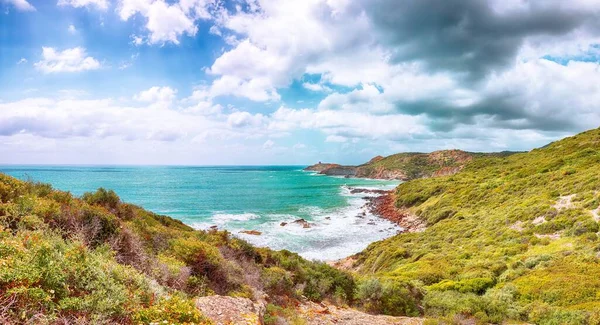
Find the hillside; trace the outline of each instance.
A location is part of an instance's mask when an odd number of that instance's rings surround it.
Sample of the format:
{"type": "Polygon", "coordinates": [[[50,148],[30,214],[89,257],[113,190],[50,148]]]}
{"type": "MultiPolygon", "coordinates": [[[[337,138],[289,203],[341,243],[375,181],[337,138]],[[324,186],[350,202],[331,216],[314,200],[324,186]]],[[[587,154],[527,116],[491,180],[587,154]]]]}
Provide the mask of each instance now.
{"type": "Polygon", "coordinates": [[[406,233],[373,244],[353,258],[353,268],[361,275],[379,277],[370,285],[377,287],[382,285],[403,287],[426,315],[456,320],[475,319],[482,322],[525,321],[540,324],[600,324],[600,240],[598,235],[600,216],[600,129],[595,129],[548,145],[530,152],[504,156],[485,156],[474,159],[459,173],[449,176],[414,180],[399,185],[393,194],[396,209],[401,215],[421,219],[428,227],[422,232],[406,233]]]}
{"type": "Polygon", "coordinates": [[[323,164],[321,163],[307,167],[305,170],[310,171],[316,171],[322,174],[334,176],[356,177],[380,179],[394,179],[406,181],[414,179],[432,177],[450,175],[457,173],[475,158],[486,157],[491,155],[496,156],[503,156],[512,154],[508,152],[492,154],[476,153],[472,153],[459,150],[443,150],[429,153],[400,153],[385,157],[377,156],[366,163],[358,166],[344,166],[337,164],[323,164]]]}
{"type": "MultiPolygon", "coordinates": [[[[118,323],[131,324],[163,322],[173,324],[207,324],[211,323],[196,306],[196,297],[218,294],[248,300],[232,302],[239,305],[257,303],[266,309],[265,319],[270,324],[286,315],[291,319],[297,317],[289,309],[306,300],[318,301],[327,300],[341,304],[354,302],[355,282],[352,276],[321,263],[310,262],[293,253],[253,247],[223,231],[197,231],[176,220],[149,212],[139,207],[122,202],[114,192],[102,189],[77,198],[66,192],[53,190],[50,185],[20,181],[0,173],[0,322],[4,324],[31,323],[118,323]]],[[[246,317],[241,311],[237,316],[246,317]]]]}

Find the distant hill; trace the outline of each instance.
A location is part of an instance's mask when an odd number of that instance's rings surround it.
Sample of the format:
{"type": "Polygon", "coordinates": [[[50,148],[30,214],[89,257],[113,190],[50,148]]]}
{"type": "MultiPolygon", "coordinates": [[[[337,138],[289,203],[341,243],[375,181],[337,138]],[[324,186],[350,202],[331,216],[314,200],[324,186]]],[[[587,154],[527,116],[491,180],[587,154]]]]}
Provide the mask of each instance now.
{"type": "Polygon", "coordinates": [[[470,162],[475,158],[491,156],[506,156],[514,153],[511,152],[495,153],[490,154],[484,153],[474,153],[457,150],[442,150],[429,153],[400,153],[385,157],[379,156],[374,157],[367,163],[357,166],[343,166],[338,164],[328,163],[319,163],[308,167],[304,170],[311,171],[316,171],[322,174],[334,176],[356,177],[382,179],[394,179],[406,181],[414,179],[450,175],[454,174],[461,170],[470,162]]]}

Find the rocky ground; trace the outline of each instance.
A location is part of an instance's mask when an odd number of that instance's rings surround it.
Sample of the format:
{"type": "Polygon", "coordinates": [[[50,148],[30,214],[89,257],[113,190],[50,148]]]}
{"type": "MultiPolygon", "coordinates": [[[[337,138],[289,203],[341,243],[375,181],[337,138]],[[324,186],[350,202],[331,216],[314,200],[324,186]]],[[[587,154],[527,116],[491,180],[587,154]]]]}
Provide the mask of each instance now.
{"type": "Polygon", "coordinates": [[[298,309],[300,318],[305,320],[307,325],[364,325],[368,324],[373,325],[420,325],[424,323],[424,318],[400,317],[396,317],[380,315],[371,315],[354,309],[337,307],[332,305],[324,304],[319,304],[311,302],[305,302],[298,309]]]}
{"type": "Polygon", "coordinates": [[[369,210],[374,214],[380,217],[391,221],[401,226],[404,232],[423,232],[426,228],[426,223],[415,215],[404,209],[395,208],[395,199],[393,191],[386,191],[383,195],[372,197],[365,197],[368,201],[366,205],[369,210]]]}
{"type": "MultiPolygon", "coordinates": [[[[311,325],[417,325],[423,324],[424,319],[420,318],[402,317],[396,317],[380,315],[371,315],[354,309],[338,307],[330,304],[306,301],[300,304],[297,308],[296,318],[304,321],[304,324],[311,325]]],[[[260,325],[264,324],[265,302],[260,302],[256,303],[247,298],[239,298],[215,295],[215,296],[200,297],[196,301],[196,305],[202,312],[206,316],[217,325],[260,325]]],[[[288,324],[287,320],[282,318],[278,320],[278,324],[283,325],[288,324]]]]}

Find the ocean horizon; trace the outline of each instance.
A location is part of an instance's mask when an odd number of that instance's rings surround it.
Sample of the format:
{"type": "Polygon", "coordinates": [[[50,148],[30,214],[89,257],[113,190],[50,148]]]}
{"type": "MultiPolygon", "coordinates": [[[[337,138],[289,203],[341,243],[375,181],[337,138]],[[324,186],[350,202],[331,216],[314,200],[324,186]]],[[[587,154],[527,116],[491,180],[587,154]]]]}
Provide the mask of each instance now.
{"type": "Polygon", "coordinates": [[[77,196],[101,187],[114,190],[124,202],[132,203],[154,212],[175,218],[197,229],[205,230],[215,226],[258,246],[290,250],[310,259],[333,260],[345,257],[361,251],[373,242],[395,235],[401,228],[390,222],[374,215],[364,207],[366,193],[352,194],[351,188],[391,189],[398,185],[398,181],[334,177],[303,171],[304,165],[222,165],[200,166],[172,165],[23,165],[0,165],[0,172],[22,179],[48,183],[57,189],[70,192],[77,196]],[[309,229],[294,220],[305,219],[310,225],[309,229]],[[244,230],[260,231],[261,235],[244,234],[244,230]]]}

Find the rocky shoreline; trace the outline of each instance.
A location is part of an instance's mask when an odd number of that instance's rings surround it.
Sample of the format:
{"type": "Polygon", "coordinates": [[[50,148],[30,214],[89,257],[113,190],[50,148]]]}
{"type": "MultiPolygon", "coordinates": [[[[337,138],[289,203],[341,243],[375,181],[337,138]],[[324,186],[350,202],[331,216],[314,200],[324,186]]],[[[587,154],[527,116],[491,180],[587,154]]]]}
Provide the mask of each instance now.
{"type": "MultiPolygon", "coordinates": [[[[395,197],[394,190],[385,190],[361,188],[347,188],[351,194],[364,194],[363,198],[366,202],[363,206],[363,210],[369,211],[374,216],[388,220],[403,228],[399,233],[406,232],[420,232],[425,230],[426,226],[425,222],[415,215],[406,209],[400,209],[395,206],[395,197]]],[[[298,219],[291,222],[281,222],[279,226],[284,227],[290,224],[298,224],[305,228],[310,228],[313,224],[303,219],[298,219]]],[[[262,234],[260,231],[252,230],[242,230],[241,233],[258,236],[262,234]]],[[[367,215],[364,211],[355,217],[363,218],[367,215]]],[[[374,225],[374,222],[369,222],[368,225],[374,225]]],[[[213,226],[212,229],[216,229],[217,226],[213,226]]]]}
{"type": "Polygon", "coordinates": [[[360,190],[360,193],[367,193],[380,194],[377,196],[368,196],[363,198],[368,202],[364,205],[370,212],[377,216],[395,223],[403,228],[402,232],[421,232],[425,230],[426,226],[425,222],[417,216],[405,209],[400,209],[395,206],[395,195],[393,190],[389,191],[360,189],[352,189],[351,194],[353,190],[360,190]]]}

